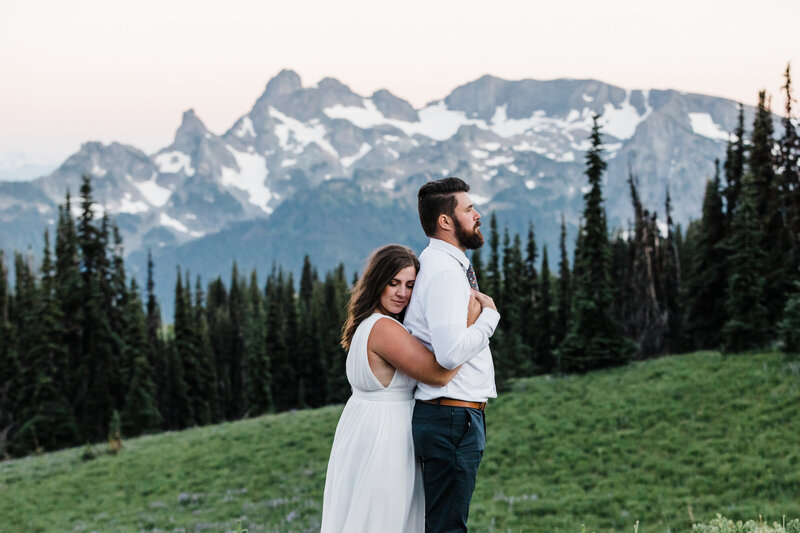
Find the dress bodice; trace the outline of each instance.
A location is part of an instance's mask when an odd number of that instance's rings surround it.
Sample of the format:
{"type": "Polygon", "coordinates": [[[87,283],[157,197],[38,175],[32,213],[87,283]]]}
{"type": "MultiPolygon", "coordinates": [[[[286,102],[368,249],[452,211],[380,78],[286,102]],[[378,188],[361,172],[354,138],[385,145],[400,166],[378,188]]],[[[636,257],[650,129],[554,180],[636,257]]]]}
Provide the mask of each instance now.
{"type": "Polygon", "coordinates": [[[346,362],[346,373],[348,380],[352,387],[354,395],[361,395],[365,393],[392,396],[401,391],[409,391],[415,387],[417,382],[397,369],[388,387],[384,387],[373,373],[369,365],[368,352],[368,339],[373,326],[381,319],[393,320],[399,324],[394,318],[380,313],[373,313],[370,317],[366,318],[357,328],[352,339],[346,362]]]}

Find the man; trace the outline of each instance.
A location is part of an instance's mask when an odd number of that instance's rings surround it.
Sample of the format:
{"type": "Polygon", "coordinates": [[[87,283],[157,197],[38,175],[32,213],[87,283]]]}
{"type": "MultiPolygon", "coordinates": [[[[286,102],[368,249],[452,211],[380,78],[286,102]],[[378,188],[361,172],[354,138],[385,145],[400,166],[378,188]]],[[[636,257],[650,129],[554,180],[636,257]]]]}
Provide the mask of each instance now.
{"type": "Polygon", "coordinates": [[[500,317],[491,299],[478,293],[483,309],[476,323],[467,328],[467,310],[472,289],[478,289],[474,272],[465,254],[466,249],[476,249],[483,245],[483,237],[479,229],[481,217],[469,196],[469,185],[458,178],[451,177],[427,183],[419,189],[418,207],[421,224],[431,243],[420,255],[420,269],[405,317],[405,327],[433,352],[439,364],[448,369],[461,368],[444,388],[418,384],[412,427],[415,452],[422,465],[426,502],[426,533],[466,531],[469,506],[485,444],[485,407],[487,399],[496,397],[493,362],[488,344],[500,317]]]}

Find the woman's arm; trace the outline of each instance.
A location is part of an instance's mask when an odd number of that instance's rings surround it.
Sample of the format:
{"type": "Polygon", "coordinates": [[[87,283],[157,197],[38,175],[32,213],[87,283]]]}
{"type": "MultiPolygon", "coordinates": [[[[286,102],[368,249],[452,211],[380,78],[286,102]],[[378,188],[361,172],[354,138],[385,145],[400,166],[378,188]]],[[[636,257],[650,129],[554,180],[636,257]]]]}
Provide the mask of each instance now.
{"type": "Polygon", "coordinates": [[[458,371],[460,367],[450,370],[443,368],[435,359],[434,354],[409,333],[403,326],[391,319],[379,319],[372,328],[368,341],[368,350],[376,354],[400,371],[416,380],[428,385],[441,387],[446,385],[458,371]]]}

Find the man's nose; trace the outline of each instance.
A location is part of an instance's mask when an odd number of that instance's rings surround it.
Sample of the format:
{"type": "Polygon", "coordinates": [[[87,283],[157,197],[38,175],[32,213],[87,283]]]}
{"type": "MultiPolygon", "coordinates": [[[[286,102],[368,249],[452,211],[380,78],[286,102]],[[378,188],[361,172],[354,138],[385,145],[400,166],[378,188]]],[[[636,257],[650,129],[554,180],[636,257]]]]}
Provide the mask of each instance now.
{"type": "Polygon", "coordinates": [[[479,220],[481,218],[481,214],[475,208],[474,212],[475,214],[474,216],[475,220],[479,220]]]}

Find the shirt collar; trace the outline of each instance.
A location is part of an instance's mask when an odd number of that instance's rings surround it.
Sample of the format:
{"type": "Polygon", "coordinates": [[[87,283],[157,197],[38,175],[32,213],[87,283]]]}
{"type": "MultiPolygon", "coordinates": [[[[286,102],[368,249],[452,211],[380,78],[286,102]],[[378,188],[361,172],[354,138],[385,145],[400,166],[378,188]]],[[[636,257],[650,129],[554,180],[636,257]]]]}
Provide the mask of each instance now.
{"type": "Polygon", "coordinates": [[[431,238],[430,240],[429,247],[445,252],[457,260],[465,271],[469,268],[470,262],[463,251],[451,244],[439,239],[431,238]]]}

